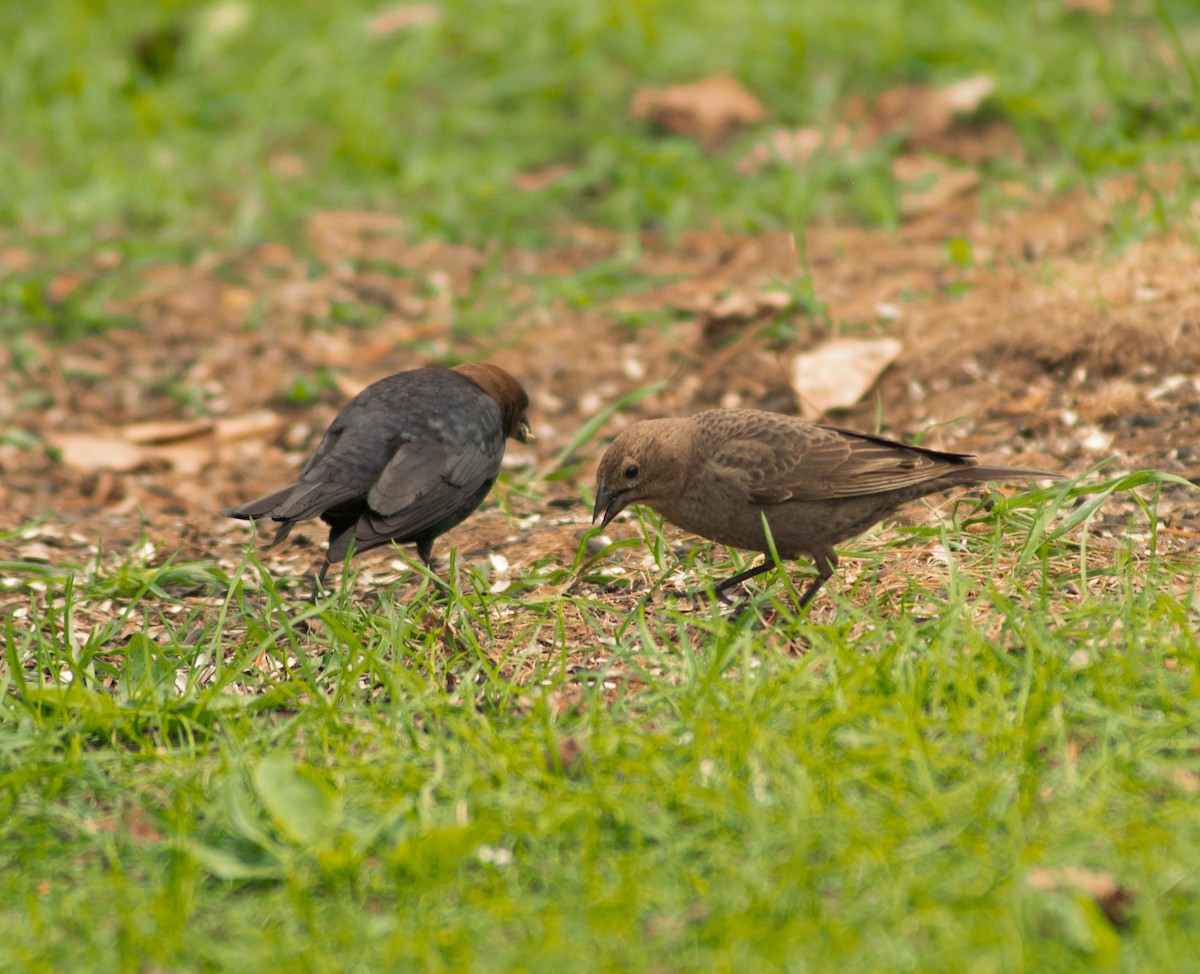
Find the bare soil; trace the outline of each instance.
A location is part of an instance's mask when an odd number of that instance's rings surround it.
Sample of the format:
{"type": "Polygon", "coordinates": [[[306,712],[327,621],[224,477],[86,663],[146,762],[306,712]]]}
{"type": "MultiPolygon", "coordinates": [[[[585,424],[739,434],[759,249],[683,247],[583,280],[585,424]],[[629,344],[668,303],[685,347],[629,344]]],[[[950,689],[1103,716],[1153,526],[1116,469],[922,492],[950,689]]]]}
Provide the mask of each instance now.
{"type": "MultiPolygon", "coordinates": [[[[41,522],[0,544],[0,560],[79,564],[120,564],[132,545],[150,541],[158,559],[211,559],[231,569],[242,561],[247,526],[218,517],[217,509],[291,479],[344,398],[381,376],[421,365],[487,357],[515,373],[530,392],[537,444],[511,444],[505,464],[521,487],[504,487],[479,513],[435,546],[443,559],[452,546],[468,561],[503,555],[491,574],[516,576],[532,564],[572,563],[591,518],[581,496],[606,440],[634,419],[736,405],[798,412],[798,393],[790,382],[792,358],[835,335],[893,336],[903,344],[900,354],[858,406],[829,419],[932,445],[1075,474],[1108,460],[1103,476],[1145,467],[1200,478],[1200,262],[1194,239],[1157,235],[1112,252],[1108,219],[1113,207],[1137,208],[1138,183],[1124,178],[1085,193],[1038,200],[1018,187],[983,219],[978,196],[965,195],[890,232],[818,225],[800,242],[782,233],[748,237],[713,229],[670,241],[648,234],[636,241],[587,226],[563,226],[558,246],[542,252],[487,252],[410,238],[402,221],[380,213],[324,213],[310,220],[311,254],[268,243],[246,252],[210,252],[188,267],[161,264],[140,272],[138,292],[112,309],[134,322],[60,348],[37,334],[1,353],[0,416],[55,449],[0,445],[0,529],[41,522]],[[591,296],[580,275],[569,299],[537,301],[534,289],[545,274],[566,279],[624,255],[649,288],[591,296]],[[583,423],[606,406],[658,379],[666,385],[618,413],[580,451],[570,477],[544,482],[583,423]],[[502,326],[480,337],[462,323],[504,302],[512,312],[502,326]],[[297,378],[321,373],[327,382],[313,403],[294,405],[287,394],[297,378]],[[811,273],[812,307],[780,306],[777,293],[794,287],[811,273]],[[970,243],[966,266],[951,260],[946,242],[957,236],[970,243]]],[[[1181,486],[1163,492],[1161,550],[1190,551],[1200,533],[1200,501],[1181,486]]],[[[266,559],[271,571],[302,576],[318,560],[323,533],[317,525],[266,559]]],[[[393,550],[363,555],[358,586],[365,593],[408,572],[393,550]]],[[[112,272],[119,258],[103,250],[93,265],[61,276],[47,296],[60,301],[84,280],[112,272]]],[[[909,548],[898,573],[938,566],[931,546],[909,548]]],[[[1118,535],[1134,506],[1117,496],[1103,522],[1118,535]]],[[[9,606],[28,601],[27,578],[18,572],[7,580],[9,606]]],[[[38,258],[9,248],[1,262],[10,269],[38,258]]]]}

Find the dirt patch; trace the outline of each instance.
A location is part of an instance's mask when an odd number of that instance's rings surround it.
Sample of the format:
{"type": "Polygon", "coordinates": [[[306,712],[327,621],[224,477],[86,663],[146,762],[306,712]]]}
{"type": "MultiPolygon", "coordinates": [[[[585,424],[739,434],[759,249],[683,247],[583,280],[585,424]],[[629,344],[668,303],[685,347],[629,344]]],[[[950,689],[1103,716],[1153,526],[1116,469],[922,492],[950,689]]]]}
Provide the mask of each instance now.
{"type": "MultiPolygon", "coordinates": [[[[590,227],[563,227],[559,246],[540,252],[490,253],[407,237],[403,221],[381,214],[328,213],[310,221],[311,256],[272,243],[240,253],[214,253],[187,267],[161,265],[143,271],[138,292],[112,309],[137,323],[59,348],[31,334],[20,356],[3,349],[5,426],[44,444],[68,434],[95,441],[83,460],[14,442],[0,447],[2,528],[48,516],[40,530],[0,543],[0,559],[85,564],[100,537],[111,559],[145,536],[165,554],[237,564],[247,537],[245,526],[217,517],[217,509],[291,478],[344,398],[381,376],[421,365],[489,357],[519,376],[531,394],[537,446],[512,444],[504,465],[530,488],[501,490],[508,514],[491,504],[436,546],[443,557],[451,544],[474,559],[501,554],[512,577],[534,565],[570,565],[577,558],[589,520],[578,484],[590,485],[603,443],[637,418],[732,405],[799,411],[790,366],[796,354],[836,335],[889,336],[901,342],[900,354],[859,406],[833,417],[839,424],[922,438],[928,444],[1077,473],[1109,457],[1108,473],[1147,467],[1200,478],[1200,263],[1194,241],[1158,235],[1110,255],[1103,246],[1112,205],[1136,206],[1137,184],[1119,179],[1093,196],[1075,194],[1035,204],[1018,190],[984,222],[976,196],[967,196],[890,232],[816,226],[799,242],[782,233],[747,237],[715,230],[668,241],[649,234],[636,241],[590,227]],[[587,420],[617,400],[662,379],[666,384],[617,414],[570,459],[560,456],[587,420]],[[637,287],[606,284],[607,295],[588,296],[589,269],[624,259],[637,287]],[[582,297],[545,301],[536,291],[548,276],[574,283],[582,297]],[[476,324],[505,305],[511,315],[499,324],[476,324]],[[136,442],[138,454],[104,448],[121,441],[136,442]],[[567,477],[545,481],[565,460],[567,477]]],[[[1192,547],[1200,521],[1192,492],[1179,491],[1160,512],[1178,547],[1192,547]]],[[[317,557],[323,533],[314,526],[269,562],[275,570],[300,573],[317,557]]],[[[374,569],[396,561],[386,550],[361,559],[374,569]]]]}

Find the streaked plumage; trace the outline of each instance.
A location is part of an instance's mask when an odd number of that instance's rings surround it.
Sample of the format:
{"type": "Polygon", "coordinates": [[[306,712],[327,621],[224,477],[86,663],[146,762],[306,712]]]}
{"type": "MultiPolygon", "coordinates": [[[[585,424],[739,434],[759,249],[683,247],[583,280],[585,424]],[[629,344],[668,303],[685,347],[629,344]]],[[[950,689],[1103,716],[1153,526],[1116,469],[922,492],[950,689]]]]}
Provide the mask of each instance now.
{"type": "MultiPolygon", "coordinates": [[[[645,504],[685,530],[729,546],[768,553],[769,548],[762,524],[765,515],[779,558],[812,557],[819,575],[806,591],[801,602],[806,605],[838,565],[833,546],[860,533],[908,501],[951,487],[991,481],[1060,476],[1042,470],[984,465],[970,455],[934,451],[859,432],[818,425],[788,415],[745,409],[706,411],[690,417],[640,421],[617,435],[599,464],[593,521],[603,513],[603,526],[629,504],[645,504]]],[[[772,567],[769,560],[718,585],[717,594],[772,567]]]]}

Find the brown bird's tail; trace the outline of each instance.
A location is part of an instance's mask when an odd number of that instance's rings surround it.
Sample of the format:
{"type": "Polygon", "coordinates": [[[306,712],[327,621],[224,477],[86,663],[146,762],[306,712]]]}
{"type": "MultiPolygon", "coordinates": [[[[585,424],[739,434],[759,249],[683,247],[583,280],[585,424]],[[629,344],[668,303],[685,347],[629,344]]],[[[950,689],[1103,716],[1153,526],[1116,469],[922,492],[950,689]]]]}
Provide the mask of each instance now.
{"type": "Polygon", "coordinates": [[[975,483],[998,482],[1007,483],[1041,479],[1064,480],[1065,474],[1033,468],[1012,467],[980,464],[982,465],[962,469],[960,477],[962,483],[975,483]]]}

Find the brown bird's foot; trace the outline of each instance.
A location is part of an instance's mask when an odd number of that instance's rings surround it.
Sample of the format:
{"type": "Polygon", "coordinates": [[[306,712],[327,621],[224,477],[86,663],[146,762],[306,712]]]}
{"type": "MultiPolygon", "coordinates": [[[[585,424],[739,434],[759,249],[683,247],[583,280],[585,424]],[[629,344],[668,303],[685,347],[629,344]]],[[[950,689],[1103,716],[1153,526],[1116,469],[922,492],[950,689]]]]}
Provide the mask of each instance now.
{"type": "Polygon", "coordinates": [[[800,609],[805,609],[824,584],[829,576],[819,574],[809,585],[801,597],[798,605],[800,609]]]}
{"type": "Polygon", "coordinates": [[[706,589],[699,589],[689,592],[686,596],[693,605],[697,605],[714,601],[724,606],[735,606],[748,604],[750,600],[748,594],[745,589],[738,586],[736,592],[731,591],[735,586],[717,586],[710,590],[706,589]]]}
{"type": "Polygon", "coordinates": [[[713,595],[724,604],[735,604],[727,595],[729,590],[741,587],[742,583],[774,568],[776,563],[769,559],[736,575],[722,581],[713,588],[713,595]]]}

